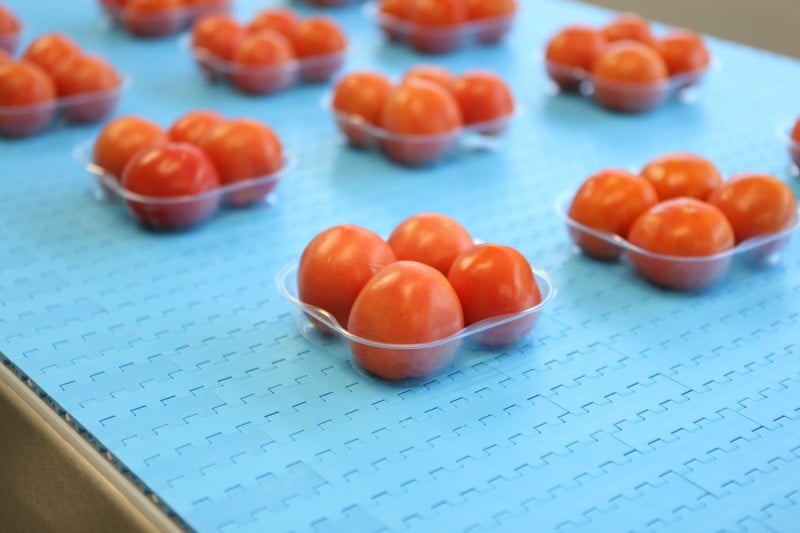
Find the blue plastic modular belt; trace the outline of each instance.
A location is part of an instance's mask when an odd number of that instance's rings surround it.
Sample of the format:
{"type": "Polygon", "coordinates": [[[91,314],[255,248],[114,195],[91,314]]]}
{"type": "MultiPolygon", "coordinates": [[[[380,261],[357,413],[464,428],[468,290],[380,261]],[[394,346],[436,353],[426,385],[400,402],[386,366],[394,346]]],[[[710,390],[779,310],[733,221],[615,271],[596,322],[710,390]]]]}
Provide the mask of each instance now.
{"type": "MultiPolygon", "coordinates": [[[[71,149],[96,135],[100,126],[62,128],[25,141],[0,140],[0,349],[10,365],[33,382],[191,527],[204,531],[297,529],[326,531],[526,529],[573,530],[795,530],[800,522],[800,245],[795,238],[777,267],[764,271],[736,268],[717,286],[699,295],[662,291],[635,277],[628,266],[599,264],[576,254],[551,206],[557,196],[603,166],[638,167],[658,154],[680,149],[696,151],[716,161],[724,173],[758,171],[778,175],[799,192],[775,127],[799,112],[800,62],[712,40],[717,65],[694,102],[672,102],[644,116],[612,114],[581,98],[554,95],[548,88],[539,56],[546,38],[567,22],[603,23],[609,13],[563,2],[526,2],[508,43],[432,59],[386,42],[357,6],[328,11],[348,30],[352,43],[346,69],[375,68],[397,76],[417,61],[436,61],[457,71],[487,65],[507,77],[524,109],[497,152],[471,153],[425,171],[399,168],[376,155],[345,148],[321,102],[326,86],[303,86],[272,97],[252,98],[201,80],[179,38],[143,42],[102,24],[92,2],[8,1],[25,23],[24,43],[52,29],[68,32],[88,50],[102,53],[135,79],[117,113],[141,113],[165,125],[187,110],[208,106],[231,116],[252,116],[273,125],[296,160],[271,207],[223,213],[193,232],[160,236],[139,230],[120,207],[95,201],[86,175],[71,158],[71,149]],[[297,331],[289,304],[279,297],[272,280],[280,266],[297,259],[305,243],[320,230],[338,223],[357,223],[386,234],[403,218],[418,211],[438,211],[457,217],[475,236],[515,246],[553,275],[561,291],[527,342],[499,353],[469,353],[448,372],[415,387],[390,386],[355,373],[346,360],[308,343],[297,331]]],[[[267,3],[239,1],[236,14],[247,18],[267,3]]]]}

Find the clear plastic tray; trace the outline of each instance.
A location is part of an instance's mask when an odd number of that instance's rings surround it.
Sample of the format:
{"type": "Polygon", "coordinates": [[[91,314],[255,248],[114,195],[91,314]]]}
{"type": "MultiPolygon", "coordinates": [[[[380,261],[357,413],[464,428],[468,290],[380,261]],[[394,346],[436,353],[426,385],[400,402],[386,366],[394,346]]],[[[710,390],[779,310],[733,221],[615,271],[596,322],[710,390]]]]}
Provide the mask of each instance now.
{"type": "Polygon", "coordinates": [[[786,144],[787,149],[790,159],[793,164],[792,172],[796,175],[800,175],[800,142],[791,137],[791,133],[794,123],[790,123],[788,124],[783,124],[778,127],[778,135],[786,144]]]}
{"type": "Polygon", "coordinates": [[[555,210],[566,223],[570,238],[577,246],[579,242],[585,246],[601,247],[608,257],[624,257],[642,277],[658,285],[677,290],[688,291],[701,289],[714,283],[724,275],[733,260],[755,267],[763,267],[775,265],[780,261],[783,248],[788,244],[792,234],[800,224],[800,212],[797,220],[793,226],[777,233],[757,237],[744,241],[727,251],[709,256],[697,257],[688,257],[665,255],[651,252],[635,246],[621,236],[586,226],[570,218],[568,213],[574,193],[565,193],[556,200],[555,210]]]}
{"type": "Polygon", "coordinates": [[[315,7],[337,7],[359,3],[362,1],[360,0],[307,0],[308,4],[315,7]]]}
{"type": "Polygon", "coordinates": [[[234,0],[227,0],[216,5],[187,6],[164,13],[141,14],[135,15],[126,14],[124,9],[112,0],[98,0],[101,7],[111,21],[124,27],[132,34],[138,37],[162,37],[175,34],[187,28],[198,18],[207,14],[230,11],[234,0]]]}
{"type": "Polygon", "coordinates": [[[353,367],[366,375],[377,377],[363,368],[359,361],[361,357],[391,357],[396,361],[404,377],[398,379],[409,380],[429,378],[447,367],[458,353],[465,343],[477,349],[496,349],[517,343],[532,331],[543,308],[554,299],[557,290],[550,276],[544,271],[533,269],[542,298],[538,305],[517,313],[495,317],[471,325],[451,336],[437,341],[413,344],[395,344],[371,341],[350,333],[327,311],[300,301],[297,290],[297,264],[293,263],[282,268],[276,275],[276,284],[281,295],[294,305],[296,322],[302,335],[314,344],[321,345],[349,359],[353,367]],[[510,344],[506,339],[515,339],[510,344]]]}
{"type": "Polygon", "coordinates": [[[0,35],[0,49],[4,50],[11,54],[13,54],[16,50],[20,41],[21,35],[21,30],[11,34],[0,35]]]}
{"type": "Polygon", "coordinates": [[[200,194],[168,198],[145,196],[125,189],[117,179],[92,161],[93,140],[78,145],[74,151],[74,157],[94,179],[93,185],[96,198],[101,201],[124,202],[132,216],[148,229],[171,231],[185,229],[198,224],[209,218],[222,206],[230,208],[241,208],[263,203],[273,203],[272,193],[291,164],[290,158],[285,158],[281,169],[271,174],[222,186],[217,189],[200,194]]]}

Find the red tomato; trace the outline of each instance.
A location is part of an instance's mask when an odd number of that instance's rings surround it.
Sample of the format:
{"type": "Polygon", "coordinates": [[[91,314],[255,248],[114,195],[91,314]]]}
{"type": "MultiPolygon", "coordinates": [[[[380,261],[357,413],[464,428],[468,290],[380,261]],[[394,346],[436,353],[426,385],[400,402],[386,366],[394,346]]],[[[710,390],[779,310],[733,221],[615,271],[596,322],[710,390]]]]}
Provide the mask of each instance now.
{"type": "Polygon", "coordinates": [[[126,190],[147,198],[125,197],[128,206],[141,223],[149,228],[171,230],[182,229],[196,224],[208,218],[217,208],[220,202],[219,195],[210,193],[219,188],[220,182],[216,170],[203,152],[193,145],[177,143],[164,143],[147,148],[137,153],[125,168],[121,181],[126,190]]]}
{"type": "Polygon", "coordinates": [[[800,142],[800,118],[798,119],[797,119],[793,127],[790,135],[791,139],[795,141],[796,142],[800,142]]]}
{"type": "Polygon", "coordinates": [[[335,21],[325,17],[310,17],[296,25],[291,40],[296,56],[302,60],[300,67],[300,78],[307,82],[323,82],[328,80],[342,65],[344,61],[344,52],[347,46],[347,39],[343,31],[335,21]]]}
{"type": "Polygon", "coordinates": [[[478,42],[487,44],[499,41],[510,29],[513,16],[517,9],[516,0],[465,0],[467,20],[478,22],[475,35],[478,42]]]}
{"type": "Polygon", "coordinates": [[[446,68],[441,66],[428,64],[418,64],[407,70],[402,80],[402,84],[411,79],[419,79],[435,83],[450,91],[456,80],[455,76],[446,68]]]}
{"type": "Polygon", "coordinates": [[[710,63],[710,53],[702,36],[694,32],[686,30],[673,30],[660,39],[656,45],[656,49],[663,59],[671,76],[682,75],[686,77],[683,81],[683,85],[690,85],[698,81],[703,71],[710,63]]]}
{"type": "Polygon", "coordinates": [[[371,147],[374,143],[373,136],[359,124],[353,122],[352,117],[358,117],[369,125],[376,126],[380,124],[382,111],[389,96],[394,89],[392,82],[384,75],[372,72],[363,71],[351,73],[343,77],[335,86],[332,105],[333,109],[340,113],[344,113],[348,117],[337,121],[340,128],[353,145],[364,148],[371,147]]]}
{"type": "Polygon", "coordinates": [[[128,0],[122,12],[122,21],[126,28],[134,35],[140,37],[161,37],[176,33],[183,27],[187,19],[184,10],[184,0],[128,0]]]}
{"type": "Polygon", "coordinates": [[[690,153],[671,153],[657,158],[648,163],[639,174],[653,185],[660,200],[664,200],[679,197],[691,197],[703,200],[716,188],[722,184],[723,179],[716,167],[711,161],[690,153]]]}
{"type": "Polygon", "coordinates": [[[596,99],[604,106],[613,110],[627,112],[638,112],[648,110],[662,101],[666,97],[668,72],[664,61],[653,48],[635,41],[623,40],[608,45],[594,64],[592,72],[596,99]]]}
{"type": "MultiPolygon", "coordinates": [[[[513,248],[494,244],[482,244],[463,253],[456,258],[449,271],[448,278],[459,298],[464,314],[464,321],[467,326],[494,317],[522,312],[539,304],[542,300],[541,293],[530,265],[523,255],[513,248]]],[[[538,317],[537,313],[532,313],[497,327],[489,329],[479,335],[479,343],[488,346],[507,346],[517,341],[533,328],[538,317]]]]}
{"type": "Polygon", "coordinates": [[[298,15],[292,10],[288,8],[271,8],[260,11],[251,21],[247,27],[247,31],[251,33],[256,33],[265,29],[276,31],[288,39],[292,39],[291,38],[299,21],[298,15]]]}
{"type": "MultiPolygon", "coordinates": [[[[416,344],[433,342],[445,339],[458,333],[464,326],[462,310],[457,295],[444,275],[432,267],[412,261],[398,261],[383,268],[368,281],[353,304],[348,323],[348,331],[368,341],[391,344],[416,344]]],[[[382,378],[389,380],[425,377],[440,369],[448,363],[458,348],[459,342],[454,340],[437,346],[407,349],[396,347],[387,348],[351,341],[350,347],[356,362],[364,369],[382,378]]]]}
{"type": "Polygon", "coordinates": [[[263,30],[245,38],[238,48],[233,58],[234,67],[231,76],[234,86],[241,91],[250,94],[267,94],[279,91],[291,85],[295,80],[295,71],[289,66],[294,57],[293,49],[289,41],[280,33],[270,30],[263,30]]]}
{"type": "Polygon", "coordinates": [[[640,216],[631,227],[627,238],[631,244],[659,256],[629,250],[628,254],[635,269],[643,276],[654,283],[678,290],[691,290],[703,287],[718,279],[726,270],[731,260],[731,255],[709,259],[698,259],[716,255],[731,249],[734,245],[734,233],[724,214],[712,205],[693,198],[676,198],[659,203],[640,216]]]}
{"type": "Polygon", "coordinates": [[[18,43],[19,35],[21,31],[21,25],[18,19],[10,9],[0,4],[0,50],[4,50],[10,53],[14,52],[18,43]]]}
{"type": "Polygon", "coordinates": [[[731,223],[737,244],[755,237],[776,233],[793,226],[797,221],[797,201],[790,187],[774,177],[758,174],[747,173],[734,176],[715,190],[708,198],[708,202],[720,209],[731,223]]]}
{"type": "Polygon", "coordinates": [[[607,44],[602,32],[592,27],[580,25],[572,25],[564,28],[551,38],[547,45],[545,53],[548,75],[558,84],[560,89],[566,91],[577,90],[584,76],[580,73],[576,73],[575,68],[587,73],[591,71],[595,62],[602,52],[607,44]]]}
{"type": "Polygon", "coordinates": [[[1,48],[0,49],[0,64],[1,64],[13,61],[13,56],[8,52],[1,48]]]}
{"type": "Polygon", "coordinates": [[[171,126],[167,133],[170,140],[177,143],[188,143],[199,147],[203,138],[213,127],[221,123],[225,120],[222,115],[214,111],[203,109],[199,109],[187,113],[178,118],[171,126]]]}
{"type": "Polygon", "coordinates": [[[131,158],[139,151],[157,144],[168,141],[166,135],[160,126],[146,119],[136,116],[125,116],[116,119],[105,125],[96,139],[93,150],[93,162],[111,175],[119,179],[131,158]]]}
{"type": "Polygon", "coordinates": [[[413,25],[409,37],[409,41],[416,50],[426,53],[444,53],[452,51],[458,47],[461,37],[461,30],[467,16],[466,7],[462,0],[414,0],[412,5],[409,9],[410,21],[413,25]]]}
{"type": "Polygon", "coordinates": [[[102,58],[92,55],[77,55],[63,63],[55,72],[53,77],[59,96],[69,99],[63,101],[62,110],[68,120],[78,123],[91,123],[100,121],[108,117],[116,106],[120,96],[121,79],[114,67],[102,58]]]}
{"type": "MultiPolygon", "coordinates": [[[[593,229],[617,235],[624,238],[633,222],[642,214],[658,202],[656,191],[648,181],[625,170],[609,169],[599,172],[589,177],[576,192],[568,211],[568,216],[576,222],[593,229]]],[[[571,226],[568,230],[573,240],[586,254],[599,259],[616,259],[622,251],[619,247],[571,226]]]]}
{"type": "Polygon", "coordinates": [[[227,14],[213,14],[202,17],[195,22],[192,28],[192,47],[195,51],[200,53],[199,60],[200,66],[211,76],[225,73],[224,62],[229,62],[233,60],[236,51],[241,44],[245,37],[245,30],[237,21],[227,14]],[[206,53],[210,57],[205,57],[206,53]]]}
{"type": "Polygon", "coordinates": [[[463,121],[457,103],[450,92],[433,83],[420,80],[410,80],[397,88],[389,97],[382,114],[381,125],[389,134],[382,142],[382,146],[389,157],[395,161],[409,165],[420,165],[428,163],[440,157],[456,144],[463,121]]]}
{"type": "Polygon", "coordinates": [[[55,100],[56,94],[55,87],[50,77],[40,68],[34,64],[26,61],[15,62],[11,61],[0,64],[0,134],[11,137],[24,137],[41,131],[51,123],[56,111],[55,100]]]}
{"type": "Polygon", "coordinates": [[[24,52],[22,58],[36,64],[51,76],[58,70],[59,66],[73,58],[81,55],[81,51],[78,45],[69,37],[61,33],[49,33],[38,37],[31,42],[24,52]]]}
{"type": "Polygon", "coordinates": [[[485,134],[497,134],[506,129],[508,122],[515,109],[514,98],[509,88],[502,78],[487,70],[472,70],[460,75],[452,86],[452,91],[461,111],[465,124],[471,126],[484,125],[476,130],[485,134]]]}
{"type": "MultiPolygon", "coordinates": [[[[379,236],[371,231],[361,227],[352,225],[340,225],[328,229],[317,235],[305,248],[301,257],[297,273],[298,295],[302,302],[324,309],[334,317],[342,328],[347,328],[351,308],[361,290],[375,273],[396,260],[394,254],[388,244],[379,236]]],[[[327,331],[325,327],[317,322],[317,326],[327,331]]]]}
{"type": "Polygon", "coordinates": [[[451,265],[457,256],[473,247],[473,240],[470,234],[459,222],[448,216],[436,213],[420,213],[407,218],[397,226],[389,237],[388,242],[398,260],[408,260],[420,262],[432,266],[447,276],[451,265]]]}
{"type": "MultiPolygon", "coordinates": [[[[227,186],[237,183],[268,177],[283,167],[283,150],[280,140],[270,127],[251,119],[233,119],[221,123],[211,129],[201,142],[200,146],[207,154],[217,169],[222,183],[227,186]]],[[[247,206],[261,201],[277,186],[277,180],[273,179],[261,180],[256,183],[236,189],[226,195],[227,203],[234,206],[247,206]]]]}
{"type": "Polygon", "coordinates": [[[608,42],[614,42],[624,40],[634,40],[649,46],[654,46],[655,40],[649,22],[639,15],[632,13],[623,13],[616,18],[602,29],[602,33],[608,42]]]}
{"type": "Polygon", "coordinates": [[[380,15],[379,24],[388,37],[393,40],[398,40],[404,38],[407,32],[402,27],[403,22],[410,20],[413,1],[405,0],[381,0],[379,10],[380,15]]]}

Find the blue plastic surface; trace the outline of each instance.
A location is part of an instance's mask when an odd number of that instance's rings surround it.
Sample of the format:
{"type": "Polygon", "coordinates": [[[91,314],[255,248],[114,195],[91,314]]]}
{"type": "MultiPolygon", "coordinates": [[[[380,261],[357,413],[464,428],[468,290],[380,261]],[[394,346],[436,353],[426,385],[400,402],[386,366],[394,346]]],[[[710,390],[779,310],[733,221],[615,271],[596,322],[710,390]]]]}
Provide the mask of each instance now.
{"type": "MultiPolygon", "coordinates": [[[[88,176],[71,160],[71,149],[96,135],[100,126],[63,128],[23,141],[0,140],[0,351],[190,526],[202,531],[314,529],[320,531],[528,529],[589,530],[795,530],[800,522],[800,245],[795,238],[778,266],[765,272],[738,268],[701,295],[662,291],[637,278],[626,265],[599,265],[575,253],[552,206],[556,196],[606,166],[638,167],[657,155],[677,149],[693,150],[716,161],[726,175],[745,170],[777,174],[799,192],[774,126],[799,112],[800,62],[713,40],[710,46],[721,67],[711,73],[695,102],[671,102],[644,116],[611,114],[585,99],[551,94],[538,56],[547,37],[567,22],[603,23],[608,13],[566,2],[526,2],[507,44],[435,58],[416,56],[404,46],[388,45],[356,6],[326,11],[345,25],[353,43],[346,69],[377,68],[396,76],[418,61],[434,61],[459,70],[487,64],[507,77],[524,109],[498,152],[469,154],[427,170],[403,170],[375,154],[346,149],[319,102],[328,87],[304,86],[267,98],[244,97],[225,86],[205,85],[178,39],[139,41],[103,26],[93,2],[7,1],[25,22],[24,42],[45,31],[65,30],[90,51],[102,52],[135,79],[116,114],[141,113],[165,125],[187,110],[208,106],[231,116],[253,116],[272,124],[298,162],[277,189],[277,205],[221,214],[210,223],[185,234],[155,235],[139,230],[122,210],[93,199],[88,176]],[[500,353],[470,353],[453,370],[412,389],[369,380],[332,353],[311,346],[296,330],[289,304],[279,298],[272,279],[279,267],[297,258],[306,242],[324,228],[349,221],[386,234],[404,217],[419,211],[440,211],[460,219],[475,236],[515,246],[554,276],[560,292],[527,342],[500,353]]],[[[245,18],[269,3],[240,0],[236,14],[245,18]]]]}

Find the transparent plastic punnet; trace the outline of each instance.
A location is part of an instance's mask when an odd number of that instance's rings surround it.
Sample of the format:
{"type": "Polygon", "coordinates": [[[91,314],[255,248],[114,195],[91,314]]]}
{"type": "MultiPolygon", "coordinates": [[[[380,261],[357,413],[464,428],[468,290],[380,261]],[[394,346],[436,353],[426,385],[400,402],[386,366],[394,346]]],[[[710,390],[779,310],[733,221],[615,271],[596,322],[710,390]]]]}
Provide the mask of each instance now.
{"type": "Polygon", "coordinates": [[[318,7],[337,7],[359,3],[363,0],[307,0],[307,3],[313,6],[318,7]]]}
{"type": "Polygon", "coordinates": [[[409,380],[429,378],[447,367],[458,354],[465,343],[477,349],[497,349],[517,343],[533,329],[543,308],[556,296],[556,288],[550,276],[544,271],[532,269],[541,294],[541,303],[518,313],[493,317],[471,325],[448,337],[430,342],[411,344],[396,344],[372,341],[349,333],[330,313],[318,307],[304,303],[299,298],[297,284],[298,264],[290,264],[282,268],[276,275],[276,283],[280,294],[295,306],[295,316],[299,331],[313,344],[322,345],[341,355],[348,357],[354,367],[367,375],[375,376],[364,368],[364,362],[379,359],[398,377],[380,376],[384,379],[400,379],[409,380]]]}
{"type": "Polygon", "coordinates": [[[21,31],[18,31],[11,33],[0,35],[0,50],[4,50],[10,54],[13,54],[17,48],[20,40],[21,35],[21,31]]]}
{"type": "Polygon", "coordinates": [[[624,257],[642,277],[658,285],[677,290],[690,291],[704,288],[719,280],[727,271],[731,263],[735,260],[752,267],[761,268],[777,264],[780,260],[782,251],[790,241],[791,235],[800,224],[797,217],[792,226],[782,231],[749,239],[724,252],[712,255],[696,257],[677,256],[654,253],[636,246],[618,235],[586,226],[569,217],[569,207],[572,201],[573,193],[565,193],[558,198],[555,204],[555,209],[565,222],[571,239],[578,247],[595,251],[598,256],[612,260],[624,257]]]}
{"type": "MultiPolygon", "coordinates": [[[[794,122],[790,123],[789,125],[783,124],[778,127],[778,135],[785,142],[789,156],[794,166],[793,171],[795,175],[800,174],[800,140],[794,138],[792,134],[795,127],[794,125],[800,123],[800,117],[794,122]]],[[[800,126],[798,126],[798,131],[800,131],[800,126]]]]}
{"type": "Polygon", "coordinates": [[[222,0],[191,3],[178,8],[160,12],[156,11],[152,12],[132,13],[126,10],[120,0],[98,0],[101,7],[112,22],[122,25],[132,34],[138,37],[162,37],[175,34],[185,29],[202,16],[215,13],[230,12],[233,0],[222,0]]]}

